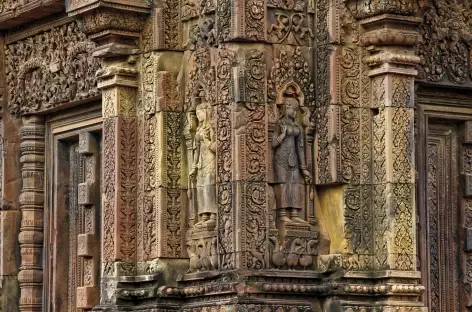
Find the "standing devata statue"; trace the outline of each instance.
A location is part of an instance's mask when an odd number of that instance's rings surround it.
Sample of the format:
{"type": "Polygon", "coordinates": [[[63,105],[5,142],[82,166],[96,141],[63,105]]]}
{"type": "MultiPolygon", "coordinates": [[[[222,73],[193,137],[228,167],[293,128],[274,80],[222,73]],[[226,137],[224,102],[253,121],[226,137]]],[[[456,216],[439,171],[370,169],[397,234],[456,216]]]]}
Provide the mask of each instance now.
{"type": "Polygon", "coordinates": [[[277,218],[279,222],[303,224],[307,224],[307,222],[299,217],[299,212],[305,208],[305,184],[311,183],[311,177],[306,165],[303,132],[303,128],[296,120],[299,104],[295,92],[289,89],[284,92],[284,101],[279,106],[279,118],[276,124],[272,144],[274,151],[274,190],[276,202],[277,218]]]}
{"type": "Polygon", "coordinates": [[[193,141],[193,159],[191,169],[189,175],[189,179],[196,189],[196,203],[198,215],[198,221],[195,225],[196,227],[203,226],[211,228],[216,226],[216,215],[217,211],[216,194],[216,141],[215,134],[211,125],[211,112],[212,108],[209,103],[201,103],[196,108],[196,113],[198,124],[193,141]]]}

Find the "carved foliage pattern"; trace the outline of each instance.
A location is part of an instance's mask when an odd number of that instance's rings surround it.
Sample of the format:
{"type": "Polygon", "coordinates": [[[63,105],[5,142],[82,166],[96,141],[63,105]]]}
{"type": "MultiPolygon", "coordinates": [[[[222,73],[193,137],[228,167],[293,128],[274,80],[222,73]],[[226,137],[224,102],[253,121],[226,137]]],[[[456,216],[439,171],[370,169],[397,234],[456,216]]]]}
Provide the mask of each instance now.
{"type": "Polygon", "coordinates": [[[266,13],[265,2],[262,0],[246,0],[240,2],[245,4],[245,29],[246,33],[245,34],[248,39],[257,40],[265,40],[265,11],[266,13]]]}
{"type": "Polygon", "coordinates": [[[361,69],[360,50],[357,46],[353,47],[346,47],[342,48],[340,64],[342,69],[340,73],[342,82],[340,87],[342,92],[341,96],[343,104],[353,106],[360,106],[360,96],[361,86],[360,73],[361,69]]]}
{"type": "Polygon", "coordinates": [[[392,122],[393,147],[392,151],[393,165],[393,180],[397,183],[411,183],[413,178],[412,173],[413,165],[413,144],[414,146],[413,138],[413,121],[414,123],[413,112],[408,109],[398,108],[394,108],[392,122]]]}
{"type": "Polygon", "coordinates": [[[250,181],[263,181],[266,176],[266,160],[264,146],[266,146],[267,138],[265,123],[265,107],[264,103],[265,95],[263,90],[265,90],[265,78],[267,75],[262,52],[252,51],[249,54],[246,66],[246,87],[246,105],[248,112],[248,122],[246,126],[246,162],[247,179],[250,181]]]}
{"type": "Polygon", "coordinates": [[[120,245],[120,250],[124,260],[131,260],[136,258],[136,210],[137,175],[136,171],[137,159],[137,135],[136,118],[132,117],[119,117],[120,124],[118,137],[120,138],[119,146],[120,158],[120,200],[119,204],[120,210],[120,236],[121,240],[120,245]]]}
{"type": "Polygon", "coordinates": [[[231,36],[231,31],[234,27],[232,23],[233,5],[231,0],[217,0],[217,7],[216,11],[217,21],[217,38],[219,42],[224,42],[229,40],[231,36]]]}
{"type": "Polygon", "coordinates": [[[219,252],[221,256],[220,263],[221,269],[233,269],[235,265],[234,245],[235,214],[233,207],[233,190],[231,182],[232,178],[232,166],[233,162],[232,155],[233,140],[232,129],[232,110],[229,105],[231,100],[231,84],[232,66],[234,55],[227,49],[221,49],[218,53],[217,79],[218,83],[218,101],[220,105],[216,108],[217,116],[217,178],[218,184],[217,188],[218,196],[218,224],[219,252]]]}
{"type": "Polygon", "coordinates": [[[387,243],[388,239],[387,235],[388,225],[387,204],[387,197],[386,172],[385,143],[385,128],[386,113],[385,109],[380,109],[379,113],[373,117],[373,194],[373,215],[375,227],[374,228],[374,245],[376,249],[375,267],[379,269],[388,268],[387,261],[387,252],[388,254],[387,243]]]}
{"type": "Polygon", "coordinates": [[[318,183],[327,183],[331,180],[331,176],[329,162],[329,136],[328,132],[329,124],[329,112],[328,107],[331,101],[330,86],[330,59],[332,51],[330,45],[330,36],[328,28],[328,19],[330,6],[330,2],[326,0],[318,0],[316,3],[316,28],[314,41],[317,42],[316,51],[315,75],[316,87],[315,97],[317,109],[316,120],[318,138],[317,173],[316,178],[318,183]]]}
{"type": "Polygon", "coordinates": [[[267,187],[265,183],[256,182],[252,183],[245,183],[244,188],[246,213],[241,220],[245,226],[245,238],[244,246],[246,254],[243,260],[243,267],[258,269],[262,269],[266,267],[265,254],[267,246],[266,241],[266,217],[268,213],[267,208],[267,187]]]}
{"type": "MultiPolygon", "coordinates": [[[[438,194],[437,189],[438,178],[436,165],[439,157],[437,149],[438,146],[434,144],[428,144],[428,174],[427,178],[428,192],[428,206],[429,214],[436,217],[438,214],[437,198],[438,194]]],[[[434,290],[439,290],[439,277],[438,256],[439,252],[438,247],[438,236],[432,232],[428,238],[429,242],[430,256],[430,268],[429,272],[430,286],[431,311],[437,311],[440,306],[439,297],[439,293],[434,290]]],[[[434,217],[430,219],[430,228],[438,229],[438,218],[434,217]]]]}
{"type": "MultiPolygon", "coordinates": [[[[472,146],[469,141],[470,135],[470,121],[466,121],[464,130],[466,142],[461,146],[461,172],[464,176],[464,180],[469,180],[472,173],[472,146]]],[[[470,194],[472,193],[470,183],[465,183],[463,194],[465,198],[462,199],[463,227],[465,228],[467,234],[472,228],[472,201],[470,198],[470,194]]],[[[462,264],[464,269],[463,273],[464,277],[463,281],[466,290],[465,294],[466,301],[470,302],[471,294],[469,286],[472,281],[472,253],[467,247],[467,251],[462,254],[462,264]]],[[[469,238],[466,233],[466,246],[469,244],[469,238]]]]}
{"type": "Polygon", "coordinates": [[[115,250],[114,238],[115,236],[114,230],[115,226],[115,205],[114,207],[115,189],[116,186],[115,181],[116,168],[115,155],[115,127],[116,121],[111,118],[104,120],[103,131],[104,131],[103,150],[104,157],[103,158],[104,165],[103,166],[103,192],[102,190],[103,198],[102,200],[103,204],[102,222],[103,226],[102,253],[104,261],[112,261],[114,256],[115,250]]]}
{"type": "Polygon", "coordinates": [[[139,32],[143,29],[145,21],[139,13],[135,12],[128,12],[124,13],[124,12],[120,10],[115,10],[100,9],[92,11],[90,14],[83,15],[83,30],[86,34],[93,33],[98,33],[102,31],[106,31],[110,29],[110,27],[115,30],[121,31],[132,32],[139,32]]]}
{"type": "Polygon", "coordinates": [[[400,75],[396,75],[392,77],[392,105],[399,107],[411,107],[411,90],[412,78],[407,76],[400,75]]]}
{"type": "Polygon", "coordinates": [[[79,30],[77,23],[73,22],[8,45],[5,54],[5,70],[8,87],[9,105],[10,112],[17,115],[22,114],[29,114],[50,109],[64,103],[91,97],[99,94],[96,85],[95,73],[102,67],[99,60],[91,55],[95,45],[86,39],[85,35],[79,30]]]}
{"type": "MultiPolygon", "coordinates": [[[[270,78],[268,82],[268,97],[271,102],[275,103],[278,95],[277,92],[283,91],[288,84],[293,81],[299,85],[304,96],[304,105],[310,108],[311,112],[314,112],[315,102],[315,90],[312,78],[312,68],[305,57],[305,53],[311,51],[310,49],[305,50],[304,48],[298,47],[293,48],[289,46],[280,46],[279,52],[276,56],[275,61],[270,73],[270,78]]],[[[322,103],[327,105],[329,103],[322,103]]]]}
{"type": "Polygon", "coordinates": [[[178,49],[180,46],[180,35],[181,31],[180,22],[180,0],[167,0],[163,2],[164,18],[161,24],[161,26],[164,30],[165,47],[169,49],[178,49]]]}
{"type": "Polygon", "coordinates": [[[354,184],[359,184],[360,180],[360,151],[361,147],[360,142],[360,124],[361,122],[360,117],[361,109],[357,108],[351,108],[346,106],[342,106],[341,119],[341,128],[342,133],[341,140],[341,155],[342,159],[341,168],[343,180],[348,181],[354,184]]]}
{"type": "MultiPolygon", "coordinates": [[[[155,60],[156,56],[152,53],[144,53],[140,61],[141,71],[140,100],[138,104],[137,128],[138,140],[137,169],[138,167],[137,178],[138,187],[137,192],[137,223],[136,227],[137,235],[137,256],[138,261],[147,260],[157,257],[157,247],[159,243],[157,229],[157,221],[156,200],[157,196],[156,187],[156,160],[157,156],[156,149],[157,140],[156,135],[155,95],[156,71],[155,60]]],[[[144,44],[144,49],[151,48],[149,45],[144,44]]],[[[143,43],[148,41],[143,38],[143,43]]]]}
{"type": "Polygon", "coordinates": [[[180,124],[181,114],[177,112],[165,112],[165,117],[164,128],[166,132],[166,162],[167,166],[166,175],[166,195],[167,199],[166,208],[166,230],[165,235],[167,243],[167,247],[164,253],[167,257],[179,257],[182,251],[181,244],[182,246],[181,209],[181,191],[180,186],[182,153],[181,148],[181,142],[178,135],[180,124]]]}
{"type": "Polygon", "coordinates": [[[395,197],[395,205],[396,209],[395,213],[394,242],[395,256],[394,265],[395,269],[409,271],[416,269],[416,256],[413,251],[414,243],[414,238],[413,234],[414,230],[413,206],[414,204],[413,189],[412,184],[403,183],[399,183],[393,185],[393,193],[395,197]]]}

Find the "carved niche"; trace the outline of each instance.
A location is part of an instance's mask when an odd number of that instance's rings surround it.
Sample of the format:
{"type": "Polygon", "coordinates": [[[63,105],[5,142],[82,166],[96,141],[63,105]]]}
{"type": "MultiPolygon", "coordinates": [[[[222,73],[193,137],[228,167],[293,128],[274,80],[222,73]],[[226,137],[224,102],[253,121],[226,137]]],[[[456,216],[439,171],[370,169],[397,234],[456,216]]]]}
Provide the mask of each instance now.
{"type": "Polygon", "coordinates": [[[190,260],[190,267],[189,272],[214,270],[218,268],[217,237],[216,231],[218,206],[217,202],[216,179],[216,131],[215,116],[216,110],[214,106],[216,102],[215,81],[215,70],[212,60],[213,48],[216,44],[216,34],[214,28],[214,20],[210,17],[204,17],[196,23],[191,22],[187,45],[190,68],[187,79],[185,90],[185,112],[186,116],[184,128],[184,136],[186,141],[187,151],[188,176],[189,220],[189,230],[187,234],[187,248],[190,260]]]}
{"type": "Polygon", "coordinates": [[[314,212],[314,190],[312,184],[313,156],[312,152],[314,135],[314,87],[311,76],[310,66],[305,57],[306,52],[302,47],[294,48],[287,46],[283,46],[277,49],[278,54],[270,74],[269,87],[270,113],[269,124],[269,158],[272,159],[269,172],[269,193],[271,214],[269,218],[269,249],[270,267],[280,269],[313,269],[318,246],[318,234],[314,212]]]}
{"type": "Polygon", "coordinates": [[[472,39],[471,29],[472,25],[472,5],[468,2],[460,2],[456,0],[433,0],[426,3],[424,7],[423,20],[419,32],[421,36],[420,42],[416,47],[416,53],[421,57],[421,62],[418,68],[419,72],[418,78],[427,82],[461,85],[465,84],[470,85],[472,77],[471,55],[472,39]]]}
{"type": "Polygon", "coordinates": [[[80,31],[77,22],[70,22],[27,38],[8,44],[5,51],[5,69],[8,93],[8,108],[11,113],[16,115],[36,113],[52,109],[63,104],[82,100],[100,95],[97,86],[96,73],[101,67],[100,61],[92,56],[92,52],[95,47],[94,43],[86,39],[85,35],[80,31]]]}

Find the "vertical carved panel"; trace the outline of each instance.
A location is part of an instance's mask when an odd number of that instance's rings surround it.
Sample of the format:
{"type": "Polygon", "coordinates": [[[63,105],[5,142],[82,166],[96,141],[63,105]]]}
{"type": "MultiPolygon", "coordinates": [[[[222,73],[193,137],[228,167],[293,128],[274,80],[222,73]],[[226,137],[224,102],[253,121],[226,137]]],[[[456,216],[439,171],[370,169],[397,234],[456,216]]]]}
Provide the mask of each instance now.
{"type": "Polygon", "coordinates": [[[103,179],[102,202],[103,211],[102,218],[103,229],[102,248],[102,253],[103,261],[110,262],[108,261],[113,261],[115,250],[114,238],[115,218],[116,213],[114,207],[115,189],[116,185],[115,180],[116,169],[115,154],[115,119],[104,119],[103,133],[104,132],[103,152],[104,156],[103,163],[103,179]]]}
{"type": "Polygon", "coordinates": [[[457,157],[458,153],[457,138],[457,127],[436,125],[430,126],[427,149],[427,208],[426,213],[428,225],[427,231],[428,235],[428,261],[423,260],[422,265],[429,269],[428,275],[423,277],[427,284],[429,309],[434,312],[453,311],[462,311],[460,304],[460,274],[461,270],[458,239],[459,241],[459,211],[457,187],[458,178],[457,171],[457,157]]]}
{"type": "Polygon", "coordinates": [[[137,177],[136,166],[137,148],[136,120],[134,117],[123,117],[117,119],[118,127],[116,135],[120,145],[116,146],[119,157],[117,159],[117,164],[120,169],[118,177],[119,184],[117,204],[119,208],[117,209],[120,214],[118,217],[121,223],[118,230],[119,236],[120,255],[118,257],[123,260],[134,260],[136,257],[136,190],[137,177]]]}

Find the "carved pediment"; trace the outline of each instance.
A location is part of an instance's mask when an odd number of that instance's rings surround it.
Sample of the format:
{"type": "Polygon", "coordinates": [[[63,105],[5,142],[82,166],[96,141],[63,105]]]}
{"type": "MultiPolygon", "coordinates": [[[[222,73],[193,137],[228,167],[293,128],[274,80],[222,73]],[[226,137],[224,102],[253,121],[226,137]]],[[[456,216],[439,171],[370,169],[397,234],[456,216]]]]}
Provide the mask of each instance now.
{"type": "Polygon", "coordinates": [[[432,1],[425,6],[423,17],[423,21],[420,27],[420,33],[421,39],[416,48],[417,52],[421,59],[421,63],[419,69],[419,78],[430,83],[435,83],[472,86],[472,68],[471,63],[472,41],[472,22],[471,3],[455,1],[432,1]]]}
{"type": "Polygon", "coordinates": [[[8,108],[11,113],[17,115],[30,114],[50,110],[64,104],[82,100],[98,95],[96,73],[101,67],[100,61],[92,56],[92,52],[95,47],[94,43],[86,39],[85,35],[80,31],[76,22],[70,22],[27,38],[6,45],[5,58],[5,69],[8,93],[8,108]]]}

